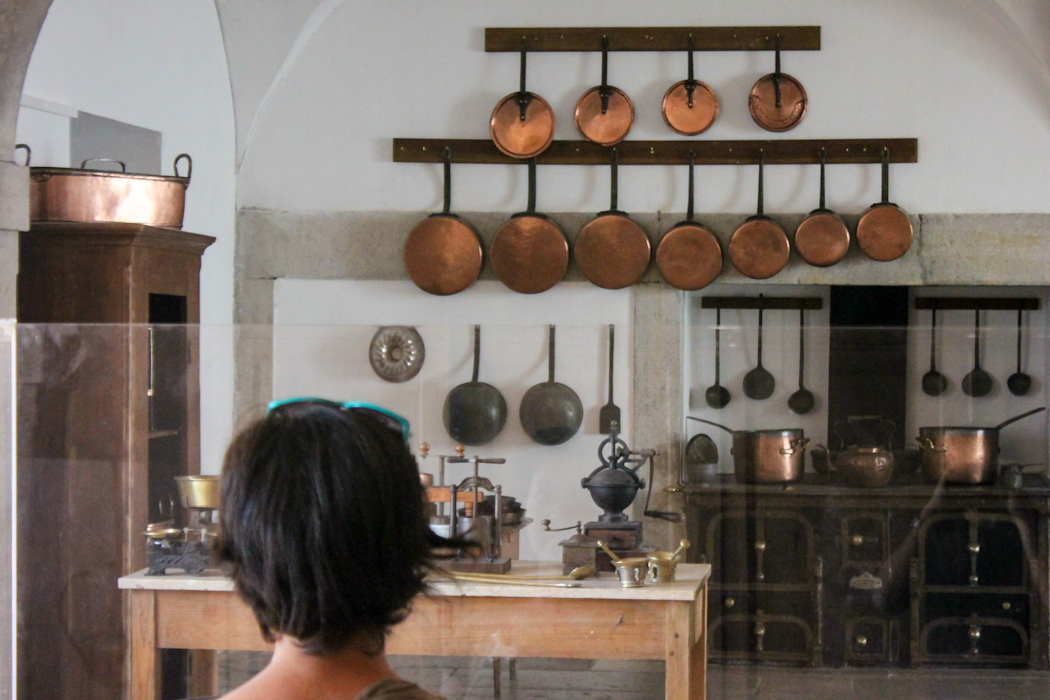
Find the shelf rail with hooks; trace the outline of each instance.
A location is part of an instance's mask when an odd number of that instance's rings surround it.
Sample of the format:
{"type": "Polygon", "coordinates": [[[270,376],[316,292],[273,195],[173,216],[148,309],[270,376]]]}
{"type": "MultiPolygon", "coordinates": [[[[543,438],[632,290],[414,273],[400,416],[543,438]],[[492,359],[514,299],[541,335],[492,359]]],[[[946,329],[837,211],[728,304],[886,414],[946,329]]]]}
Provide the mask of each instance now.
{"type": "Polygon", "coordinates": [[[915,297],[913,306],[918,310],[1015,310],[1020,311],[1040,309],[1040,300],[1036,298],[995,298],[973,297],[915,297]]]}
{"type": "Polygon", "coordinates": [[[823,300],[819,297],[772,297],[768,296],[754,297],[729,296],[723,297],[703,296],[701,300],[701,308],[706,309],[789,310],[818,310],[823,308],[823,300]]]}
{"type": "MultiPolygon", "coordinates": [[[[625,141],[615,145],[621,165],[687,165],[694,156],[696,165],[739,165],[758,164],[760,155],[764,151],[766,165],[791,164],[805,165],[821,163],[821,149],[827,149],[827,164],[877,164],[882,162],[882,149],[888,149],[890,163],[918,163],[918,138],[878,138],[873,139],[749,140],[701,140],[625,141]]],[[[512,164],[526,162],[504,155],[489,139],[446,139],[394,138],[393,143],[393,161],[403,163],[443,163],[445,148],[451,149],[451,162],[469,164],[512,164]]],[[[607,165],[610,159],[609,148],[584,140],[555,140],[535,161],[540,165],[607,165]]]]}
{"type": "Polygon", "coordinates": [[[695,51],[772,51],[776,49],[777,35],[781,40],[781,50],[821,50],[821,28],[816,26],[708,26],[704,27],[555,27],[538,28],[492,27],[485,29],[485,52],[520,52],[524,49],[530,52],[596,52],[602,50],[602,38],[608,38],[608,51],[687,51],[692,36],[695,51]]]}

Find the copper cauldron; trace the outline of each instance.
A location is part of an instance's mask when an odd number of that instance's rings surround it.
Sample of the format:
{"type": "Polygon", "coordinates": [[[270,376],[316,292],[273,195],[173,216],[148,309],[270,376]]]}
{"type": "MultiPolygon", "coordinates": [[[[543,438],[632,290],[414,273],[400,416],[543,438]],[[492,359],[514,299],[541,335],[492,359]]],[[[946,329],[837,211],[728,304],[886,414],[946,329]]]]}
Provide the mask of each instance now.
{"type": "Polygon", "coordinates": [[[1023,418],[1045,411],[1045,406],[1014,417],[992,428],[968,427],[920,427],[918,440],[921,450],[921,464],[923,476],[927,481],[964,484],[985,484],[994,482],[998,476],[999,432],[1002,428],[1023,418]]]}

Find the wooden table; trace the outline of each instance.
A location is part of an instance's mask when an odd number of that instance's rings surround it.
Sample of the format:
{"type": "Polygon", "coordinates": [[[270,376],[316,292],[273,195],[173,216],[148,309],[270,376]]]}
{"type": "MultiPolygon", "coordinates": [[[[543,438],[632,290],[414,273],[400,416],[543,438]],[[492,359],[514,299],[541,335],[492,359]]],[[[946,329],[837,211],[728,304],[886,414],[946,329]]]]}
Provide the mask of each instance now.
{"type": "MultiPolygon", "coordinates": [[[[681,564],[674,584],[653,584],[634,589],[621,588],[612,573],[584,581],[579,588],[534,587],[510,584],[493,585],[461,582],[434,582],[431,594],[416,601],[410,616],[394,629],[386,645],[387,654],[499,657],[549,657],[599,659],[662,659],[666,661],[666,700],[704,700],[705,694],[708,564],[681,564]]],[[[131,611],[128,646],[130,650],[130,697],[136,700],[156,700],[159,696],[159,650],[165,648],[217,650],[269,650],[251,611],[234,592],[232,581],[221,576],[144,576],[144,570],[119,579],[119,588],[129,591],[131,611]]],[[[534,575],[560,573],[561,564],[515,561],[512,571],[516,574],[534,575]]]]}

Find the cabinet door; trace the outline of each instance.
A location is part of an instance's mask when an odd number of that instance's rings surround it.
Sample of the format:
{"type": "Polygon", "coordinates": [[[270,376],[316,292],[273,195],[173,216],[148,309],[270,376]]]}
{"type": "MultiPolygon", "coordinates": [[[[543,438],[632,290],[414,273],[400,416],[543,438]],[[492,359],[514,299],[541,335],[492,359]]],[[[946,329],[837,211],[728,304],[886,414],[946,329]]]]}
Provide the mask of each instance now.
{"type": "Polygon", "coordinates": [[[731,511],[715,514],[708,523],[706,535],[706,550],[711,553],[712,579],[726,583],[804,584],[813,582],[814,548],[813,528],[803,516],[792,512],[759,510],[754,512],[731,511]]]}
{"type": "Polygon", "coordinates": [[[710,612],[712,620],[709,629],[709,646],[712,658],[726,660],[746,660],[812,662],[816,633],[816,617],[815,601],[812,593],[799,592],[737,590],[712,591],[710,612]]]}
{"type": "Polygon", "coordinates": [[[924,584],[928,586],[976,586],[1021,587],[1028,584],[1027,552],[1032,552],[1029,526],[1022,520],[1009,514],[969,512],[965,514],[946,514],[934,516],[923,523],[920,533],[920,562],[924,572],[924,584]]]}

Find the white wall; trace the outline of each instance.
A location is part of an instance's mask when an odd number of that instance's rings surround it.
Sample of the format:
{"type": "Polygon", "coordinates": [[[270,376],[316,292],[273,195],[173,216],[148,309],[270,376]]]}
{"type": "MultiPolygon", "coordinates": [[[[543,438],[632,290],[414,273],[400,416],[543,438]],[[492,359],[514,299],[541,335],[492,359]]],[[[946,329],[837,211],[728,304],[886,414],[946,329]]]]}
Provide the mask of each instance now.
{"type": "MultiPolygon", "coordinates": [[[[728,24],[816,24],[822,26],[822,51],[785,53],[784,70],[802,80],[810,96],[810,112],[797,129],[778,136],[758,129],[747,114],[746,97],[752,82],[773,68],[771,53],[702,53],[697,56],[698,75],[721,96],[722,115],[702,139],[880,137],[914,136],[920,139],[920,163],[892,168],[891,196],[912,212],[1050,212],[1050,190],[1039,154],[1050,150],[1050,93],[1045,65],[981,0],[937,1],[895,0],[785,2],[757,0],[724,3],[537,0],[525,3],[493,3],[480,0],[342,2],[311,35],[259,114],[239,173],[240,206],[300,210],[419,210],[439,207],[441,190],[439,166],[391,163],[391,138],[398,136],[486,138],[489,114],[499,98],[517,88],[518,56],[483,52],[484,26],[548,26],[728,24]]],[[[665,88],[685,75],[684,53],[612,54],[609,79],[635,99],[638,118],[631,139],[678,139],[663,124],[658,107],[665,88]]],[[[571,118],[576,97],[599,80],[599,54],[549,54],[530,55],[529,86],[555,107],[558,139],[578,138],[571,118]]],[[[453,206],[461,210],[517,211],[525,204],[524,173],[509,166],[467,166],[456,169],[453,206]]],[[[607,177],[601,169],[563,166],[541,170],[539,207],[551,211],[595,211],[607,207],[607,177]]],[[[621,169],[621,206],[629,211],[683,211],[685,168],[641,167],[621,169]]],[[[755,168],[722,166],[699,169],[699,211],[750,212],[754,206],[755,168]]],[[[808,211],[817,205],[817,169],[778,165],[767,172],[767,208],[772,211],[808,211]]],[[[875,165],[829,168],[829,205],[856,213],[878,198],[878,171],[875,165]]]]}
{"type": "MultiPolygon", "coordinates": [[[[161,132],[163,174],[169,174],[175,155],[187,151],[193,158],[193,176],[187,195],[184,229],[218,238],[204,255],[201,276],[201,320],[203,324],[228,324],[232,321],[235,194],[233,114],[224,48],[215,7],[211,0],[181,0],[175,3],[156,0],[54,0],[33,52],[23,94],[161,132]]],[[[220,460],[232,427],[232,347],[206,347],[201,350],[211,360],[203,366],[201,381],[206,398],[202,403],[202,450],[205,465],[220,460]]],[[[22,106],[16,138],[33,146],[33,166],[68,166],[69,119],[22,106]]]]}
{"type": "MultiPolygon", "coordinates": [[[[616,325],[614,399],[622,411],[625,439],[631,443],[633,293],[629,290],[609,292],[585,283],[564,283],[542,296],[520,297],[497,282],[480,282],[454,298],[427,295],[409,282],[361,282],[279,279],[275,288],[274,397],[309,396],[378,403],[405,416],[412,424],[412,445],[429,442],[433,455],[452,455],[455,445],[442,426],[442,405],[450,389],[471,379],[474,323],[482,324],[479,380],[494,385],[504,396],[508,406],[507,425],[494,441],[484,446],[468,448],[467,454],[506,458],[506,465],[483,467],[482,474],[503,486],[503,494],[516,497],[536,523],[522,531],[522,559],[558,560],[563,534],[544,533],[538,521],[551,518],[554,527],[596,520],[601,513],[579,481],[600,465],[596,452],[603,437],[598,431],[598,411],[607,401],[607,323],[616,325]],[[579,395],[586,414],[579,433],[561,446],[543,446],[531,441],[521,428],[518,409],[523,394],[534,384],[547,381],[547,324],[556,324],[556,380],[568,385],[579,395]],[[380,325],[416,325],[424,341],[427,354],[420,375],[405,383],[391,384],[377,377],[369,364],[367,348],[380,325]],[[514,312],[508,314],[508,301],[515,297],[514,312]]],[[[471,473],[462,465],[447,470],[448,480],[458,482],[471,473]]],[[[435,456],[420,462],[421,471],[438,474],[435,456]]]]}

